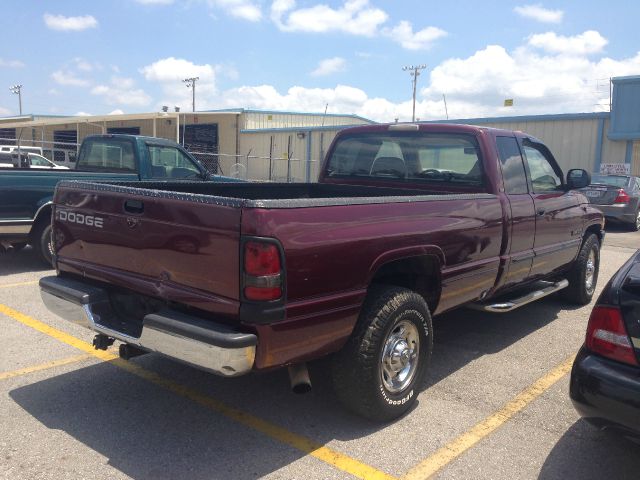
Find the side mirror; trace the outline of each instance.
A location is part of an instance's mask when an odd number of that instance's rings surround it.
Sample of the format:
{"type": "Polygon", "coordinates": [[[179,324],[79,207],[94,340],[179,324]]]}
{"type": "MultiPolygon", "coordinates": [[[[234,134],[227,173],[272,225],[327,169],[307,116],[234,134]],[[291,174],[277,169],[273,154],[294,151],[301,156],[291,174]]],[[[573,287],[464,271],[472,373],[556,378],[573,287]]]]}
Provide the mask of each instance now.
{"type": "Polygon", "coordinates": [[[589,173],[585,170],[581,169],[570,169],[567,174],[567,188],[570,190],[575,189],[579,189],[588,186],[591,182],[591,177],[589,173]]]}

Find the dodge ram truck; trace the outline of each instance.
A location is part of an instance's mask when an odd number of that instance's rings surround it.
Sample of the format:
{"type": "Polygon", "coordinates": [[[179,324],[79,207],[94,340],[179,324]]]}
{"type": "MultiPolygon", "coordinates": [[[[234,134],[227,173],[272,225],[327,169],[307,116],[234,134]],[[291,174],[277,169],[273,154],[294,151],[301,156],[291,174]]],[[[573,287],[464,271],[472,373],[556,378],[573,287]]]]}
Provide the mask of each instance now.
{"type": "Polygon", "coordinates": [[[40,280],[42,300],[53,313],[95,330],[95,348],[106,348],[118,339],[123,358],[153,351],[225,377],[288,366],[294,390],[310,388],[306,362],[326,356],[337,395],[350,410],[377,421],[389,421],[405,413],[415,401],[427,372],[433,344],[432,316],[464,305],[502,313],[559,290],[571,303],[586,304],[591,300],[597,282],[604,218],[577,189],[590,184],[587,171],[571,169],[565,177],[547,146],[524,133],[462,125],[393,124],[357,127],[341,131],[330,146],[316,184],[121,183],[61,182],[56,189],[53,210],[54,260],[58,274],[40,280]]]}
{"type": "Polygon", "coordinates": [[[27,168],[0,169],[0,250],[21,248],[27,244],[31,244],[39,256],[47,265],[51,265],[52,252],[50,243],[52,198],[55,186],[61,180],[124,181],[194,179],[221,181],[232,180],[224,177],[210,175],[202,164],[175,142],[158,138],[118,134],[89,136],[82,142],[75,170],[38,170],[27,168]]]}

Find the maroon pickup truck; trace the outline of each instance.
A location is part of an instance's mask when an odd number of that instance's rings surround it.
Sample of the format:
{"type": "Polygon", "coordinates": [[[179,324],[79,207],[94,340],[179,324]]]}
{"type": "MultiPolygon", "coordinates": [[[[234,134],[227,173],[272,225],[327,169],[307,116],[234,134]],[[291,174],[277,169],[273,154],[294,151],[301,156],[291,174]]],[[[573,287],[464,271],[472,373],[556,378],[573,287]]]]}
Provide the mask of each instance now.
{"type": "Polygon", "coordinates": [[[305,362],[332,354],[331,373],[338,397],[353,411],[370,418],[388,421],[406,412],[416,399],[429,363],[433,342],[432,316],[463,305],[498,312],[507,311],[559,290],[573,303],[589,303],[597,281],[604,218],[577,189],[590,184],[585,170],[570,170],[566,179],[548,148],[525,133],[458,125],[391,124],[350,128],[339,133],[328,152],[317,184],[108,183],[60,182],[54,197],[53,232],[57,276],[43,278],[40,283],[43,300],[51,312],[95,330],[95,348],[107,348],[117,338],[123,358],[153,351],[226,377],[288,366],[294,389],[310,388],[305,362]]]}

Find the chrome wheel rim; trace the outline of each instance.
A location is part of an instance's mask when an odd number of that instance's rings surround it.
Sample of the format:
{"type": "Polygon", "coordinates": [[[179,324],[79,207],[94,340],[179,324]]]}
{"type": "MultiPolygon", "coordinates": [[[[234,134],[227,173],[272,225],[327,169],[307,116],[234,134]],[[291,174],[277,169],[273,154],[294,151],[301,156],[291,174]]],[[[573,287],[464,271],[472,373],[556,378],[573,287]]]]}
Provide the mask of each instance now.
{"type": "Polygon", "coordinates": [[[381,360],[381,374],[383,383],[386,389],[392,393],[397,393],[405,389],[411,382],[418,368],[419,342],[419,335],[417,327],[412,323],[406,320],[402,320],[390,331],[385,340],[381,360]]]}
{"type": "Polygon", "coordinates": [[[585,278],[585,286],[588,291],[590,291],[593,289],[595,273],[596,255],[595,250],[591,249],[586,265],[585,278]]]}
{"type": "Polygon", "coordinates": [[[640,211],[639,209],[636,219],[636,230],[640,230],[640,211]]]}

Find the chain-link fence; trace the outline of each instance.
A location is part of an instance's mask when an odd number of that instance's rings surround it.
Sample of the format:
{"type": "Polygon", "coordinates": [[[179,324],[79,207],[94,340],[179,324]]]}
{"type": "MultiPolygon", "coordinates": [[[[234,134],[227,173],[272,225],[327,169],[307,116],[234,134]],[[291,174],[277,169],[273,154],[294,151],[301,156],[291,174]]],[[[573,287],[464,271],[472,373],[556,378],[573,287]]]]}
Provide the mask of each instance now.
{"type": "MultiPolygon", "coordinates": [[[[216,149],[209,148],[205,149],[197,145],[185,145],[185,149],[195,157],[210,173],[248,180],[274,182],[295,182],[316,181],[319,161],[289,157],[285,155],[280,156],[238,155],[218,153],[216,149]]],[[[3,138],[0,134],[0,151],[30,153],[43,156],[59,165],[74,169],[80,144],[69,138],[58,138],[53,141],[44,141],[31,139],[27,141],[21,138],[3,138]]]]}

